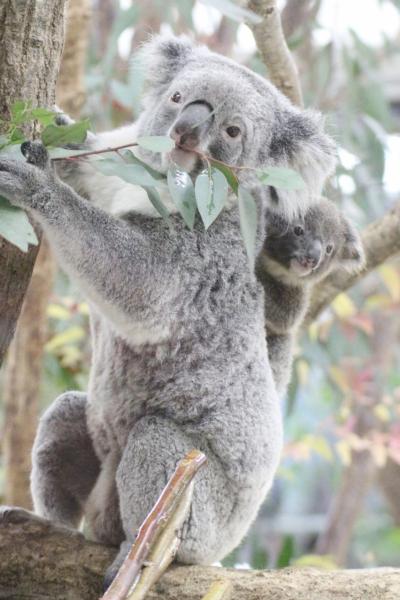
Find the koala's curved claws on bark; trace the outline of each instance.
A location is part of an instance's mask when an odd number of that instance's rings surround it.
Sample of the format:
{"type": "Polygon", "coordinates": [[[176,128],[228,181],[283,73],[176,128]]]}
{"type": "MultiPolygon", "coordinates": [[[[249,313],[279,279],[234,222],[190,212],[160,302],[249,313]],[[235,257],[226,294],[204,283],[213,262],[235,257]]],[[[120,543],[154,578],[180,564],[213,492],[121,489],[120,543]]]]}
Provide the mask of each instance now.
{"type": "Polygon", "coordinates": [[[44,170],[49,166],[49,155],[47,150],[44,145],[40,142],[36,141],[26,141],[21,144],[21,151],[28,163],[38,167],[44,170]]]}

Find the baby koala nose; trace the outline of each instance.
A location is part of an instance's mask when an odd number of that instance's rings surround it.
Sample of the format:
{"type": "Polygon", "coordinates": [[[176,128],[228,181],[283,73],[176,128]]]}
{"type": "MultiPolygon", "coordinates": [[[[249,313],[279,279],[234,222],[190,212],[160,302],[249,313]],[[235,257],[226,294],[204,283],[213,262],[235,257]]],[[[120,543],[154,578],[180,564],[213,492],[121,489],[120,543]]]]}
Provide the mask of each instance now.
{"type": "Polygon", "coordinates": [[[193,102],[185,107],[171,129],[170,136],[175,141],[177,146],[183,147],[190,150],[196,148],[200,143],[210,128],[212,120],[212,109],[206,102],[193,102]]]}

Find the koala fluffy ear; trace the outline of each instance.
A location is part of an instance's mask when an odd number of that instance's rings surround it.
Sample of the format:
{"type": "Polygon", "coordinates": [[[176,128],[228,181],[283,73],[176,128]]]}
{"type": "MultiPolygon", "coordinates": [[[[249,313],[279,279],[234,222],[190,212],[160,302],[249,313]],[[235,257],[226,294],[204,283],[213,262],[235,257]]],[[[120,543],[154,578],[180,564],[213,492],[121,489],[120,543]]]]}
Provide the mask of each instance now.
{"type": "Polygon", "coordinates": [[[178,72],[185,66],[194,50],[192,42],[185,36],[176,37],[171,35],[158,35],[151,38],[151,40],[142,46],[141,54],[145,69],[146,80],[150,87],[158,88],[169,84],[178,72]]]}
{"type": "Polygon", "coordinates": [[[284,202],[284,210],[289,213],[304,212],[310,204],[319,201],[326,179],[333,173],[336,163],[337,152],[335,143],[324,131],[324,125],[322,117],[319,113],[309,110],[302,111],[292,106],[287,106],[285,111],[277,111],[277,117],[270,145],[270,156],[276,166],[288,167],[298,172],[302,177],[305,183],[305,189],[286,192],[282,199],[282,190],[279,190],[279,196],[284,202]]]}
{"type": "Polygon", "coordinates": [[[340,263],[346,270],[353,271],[359,271],[365,266],[365,255],[360,235],[350,222],[344,217],[342,218],[344,242],[339,257],[340,263]]]}

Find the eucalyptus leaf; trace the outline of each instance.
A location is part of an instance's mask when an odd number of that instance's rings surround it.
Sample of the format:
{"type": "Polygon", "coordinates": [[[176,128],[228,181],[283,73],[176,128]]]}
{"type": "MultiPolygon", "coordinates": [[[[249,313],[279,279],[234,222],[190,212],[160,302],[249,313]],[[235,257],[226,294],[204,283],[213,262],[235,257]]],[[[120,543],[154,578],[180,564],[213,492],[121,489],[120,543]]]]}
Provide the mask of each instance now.
{"type": "Polygon", "coordinates": [[[120,162],[110,159],[93,160],[91,163],[94,167],[105,175],[110,176],[117,176],[131,184],[146,187],[148,186],[153,187],[159,182],[152,177],[148,171],[142,166],[138,164],[129,164],[120,162]]]}
{"type": "Polygon", "coordinates": [[[11,115],[11,120],[13,124],[21,124],[25,122],[30,119],[30,113],[31,106],[29,102],[18,100],[13,103],[10,109],[11,115]]]}
{"type": "Polygon", "coordinates": [[[26,214],[22,209],[13,206],[4,198],[0,196],[0,235],[14,245],[24,252],[27,252],[29,244],[36,245],[39,243],[34,230],[26,214]]]}
{"type": "Polygon", "coordinates": [[[195,193],[197,206],[206,230],[213,223],[224,207],[228,193],[228,183],[222,172],[212,168],[210,172],[204,171],[197,178],[195,184],[195,193]]]}
{"type": "Polygon", "coordinates": [[[136,140],[138,145],[148,150],[155,152],[166,152],[172,150],[175,146],[175,142],[170,137],[166,136],[144,136],[140,137],[136,140]]]}
{"type": "Polygon", "coordinates": [[[293,190],[305,188],[305,183],[300,174],[290,168],[278,167],[267,167],[257,173],[257,175],[261,182],[267,185],[275,187],[279,189],[293,190]]]}
{"type": "Polygon", "coordinates": [[[257,232],[258,214],[256,202],[250,192],[239,184],[238,193],[240,223],[240,227],[246,250],[251,268],[253,268],[255,263],[256,241],[257,232]]]}
{"type": "Polygon", "coordinates": [[[196,210],[196,201],[195,190],[190,176],[184,171],[177,169],[174,165],[169,169],[167,177],[169,190],[173,201],[188,227],[192,230],[194,225],[196,210]]]}
{"type": "Polygon", "coordinates": [[[213,7],[220,11],[223,15],[228,17],[235,21],[241,23],[245,21],[247,22],[256,24],[262,21],[261,17],[252,11],[241,7],[229,0],[200,0],[202,3],[213,7]]]}
{"type": "Polygon", "coordinates": [[[43,126],[47,126],[53,123],[56,116],[56,112],[43,108],[34,108],[36,109],[32,109],[31,113],[32,117],[40,122],[43,126]]]}
{"type": "Polygon", "coordinates": [[[82,149],[75,150],[68,148],[49,148],[48,150],[50,158],[52,159],[67,158],[77,156],[78,156],[86,151],[82,149]]]}
{"type": "Polygon", "coordinates": [[[140,165],[149,172],[151,176],[155,179],[160,180],[166,180],[166,175],[156,170],[151,167],[146,163],[138,158],[131,150],[125,150],[123,154],[124,159],[131,163],[140,165]]]}
{"type": "Polygon", "coordinates": [[[213,167],[218,170],[222,172],[226,179],[229,185],[237,196],[238,191],[238,187],[239,183],[235,173],[229,166],[222,164],[211,159],[210,161],[213,167]]]}
{"type": "Polygon", "coordinates": [[[156,210],[165,221],[169,224],[169,213],[167,209],[162,202],[159,194],[156,188],[148,186],[143,186],[146,192],[151,203],[156,210]]]}
{"type": "Polygon", "coordinates": [[[90,122],[86,119],[69,125],[58,126],[53,124],[47,126],[43,131],[41,137],[42,141],[45,146],[62,146],[71,143],[81,143],[85,141],[87,136],[87,133],[90,127],[90,122]]]}

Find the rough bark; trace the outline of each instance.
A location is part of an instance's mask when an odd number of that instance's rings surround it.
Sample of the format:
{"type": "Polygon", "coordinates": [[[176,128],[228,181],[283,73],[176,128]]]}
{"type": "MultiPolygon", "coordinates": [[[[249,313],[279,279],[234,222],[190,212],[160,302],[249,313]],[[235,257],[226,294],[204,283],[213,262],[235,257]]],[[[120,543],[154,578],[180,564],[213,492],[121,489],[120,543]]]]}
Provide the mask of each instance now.
{"type": "MultiPolygon", "coordinates": [[[[50,106],[54,104],[56,78],[58,71],[63,42],[64,6],[66,0],[54,0],[50,3],[36,0],[3,0],[0,6],[0,118],[8,119],[11,104],[17,99],[31,100],[33,106],[50,106]]],[[[15,330],[16,323],[31,275],[38,248],[33,246],[26,255],[12,245],[2,240],[0,244],[0,304],[1,308],[0,335],[0,365],[15,330]]]]}
{"type": "MultiPolygon", "coordinates": [[[[49,244],[43,240],[21,312],[14,338],[9,350],[5,374],[4,392],[5,412],[3,444],[3,450],[5,470],[5,503],[31,508],[31,501],[29,486],[29,477],[31,466],[30,454],[35,434],[38,415],[43,355],[47,329],[46,309],[53,285],[55,266],[49,244]]],[[[56,99],[60,107],[76,118],[85,99],[84,86],[84,69],[90,10],[89,0],[70,0],[68,4],[66,36],[59,77],[57,83],[56,99]]]]}
{"type": "Polygon", "coordinates": [[[90,0],[69,0],[66,18],[66,32],[64,48],[59,76],[57,81],[56,92],[57,104],[69,115],[75,118],[79,117],[81,110],[86,99],[85,80],[85,66],[91,11],[91,4],[90,0]]]}
{"type": "Polygon", "coordinates": [[[36,429],[39,407],[39,395],[41,378],[43,349],[46,337],[46,309],[53,282],[53,262],[47,242],[43,240],[18,323],[16,333],[8,354],[3,393],[5,408],[3,443],[3,462],[5,470],[5,482],[4,497],[6,503],[31,508],[31,499],[29,489],[29,478],[31,467],[30,455],[36,429]]]}
{"type": "MultiPolygon", "coordinates": [[[[44,520],[26,520],[23,514],[19,514],[14,511],[8,516],[0,513],[0,598],[11,600],[79,600],[96,600],[101,592],[103,573],[115,554],[116,550],[86,541],[81,534],[52,526],[44,520]]],[[[400,570],[391,568],[341,571],[330,571],[311,569],[286,569],[278,571],[255,571],[233,570],[196,566],[196,567],[172,567],[155,586],[148,596],[148,600],[201,600],[214,580],[225,578],[233,583],[233,598],[240,600],[355,600],[398,600],[400,592],[400,570]]]]}
{"type": "Polygon", "coordinates": [[[301,90],[296,66],[286,43],[282,28],[280,16],[276,0],[249,0],[248,4],[248,8],[260,16],[262,19],[260,23],[249,25],[252,29],[261,57],[267,68],[269,77],[273,84],[277,86],[293,103],[301,106],[303,102],[301,90]]]}

